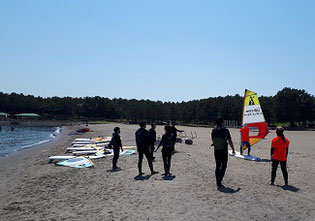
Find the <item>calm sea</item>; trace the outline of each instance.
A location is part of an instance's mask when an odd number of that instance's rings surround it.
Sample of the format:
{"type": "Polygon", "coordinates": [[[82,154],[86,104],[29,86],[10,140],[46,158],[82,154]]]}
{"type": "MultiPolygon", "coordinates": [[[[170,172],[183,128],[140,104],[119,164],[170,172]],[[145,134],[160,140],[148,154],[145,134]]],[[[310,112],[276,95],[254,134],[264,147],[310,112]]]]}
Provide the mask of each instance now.
{"type": "Polygon", "coordinates": [[[0,157],[4,157],[15,152],[38,145],[52,141],[56,138],[57,134],[61,132],[61,128],[57,127],[42,127],[26,126],[14,125],[14,129],[15,130],[11,131],[11,126],[1,126],[0,137],[0,157]]]}

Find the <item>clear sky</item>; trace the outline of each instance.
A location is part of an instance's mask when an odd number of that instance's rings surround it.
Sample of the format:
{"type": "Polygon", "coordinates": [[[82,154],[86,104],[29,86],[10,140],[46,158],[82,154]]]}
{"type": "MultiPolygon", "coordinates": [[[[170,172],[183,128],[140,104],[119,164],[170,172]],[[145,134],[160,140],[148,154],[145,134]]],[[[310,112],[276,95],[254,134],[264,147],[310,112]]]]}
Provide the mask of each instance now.
{"type": "Polygon", "coordinates": [[[55,96],[70,96],[74,97],[99,96],[112,98],[116,97],[170,101],[185,101],[209,97],[242,94],[245,88],[255,91],[261,95],[273,95],[284,87],[303,89],[314,95],[315,91],[315,1],[276,0],[228,0],[222,1],[174,0],[160,1],[146,0],[115,0],[109,1],[51,0],[0,0],[0,92],[10,93],[14,92],[46,97],[55,96]]]}

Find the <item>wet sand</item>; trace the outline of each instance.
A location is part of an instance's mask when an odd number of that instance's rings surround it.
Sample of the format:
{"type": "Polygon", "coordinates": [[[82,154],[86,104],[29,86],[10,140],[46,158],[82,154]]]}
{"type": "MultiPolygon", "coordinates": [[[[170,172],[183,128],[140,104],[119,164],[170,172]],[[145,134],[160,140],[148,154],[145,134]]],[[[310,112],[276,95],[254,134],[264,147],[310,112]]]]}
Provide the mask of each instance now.
{"type": "MultiPolygon", "coordinates": [[[[66,147],[77,137],[110,136],[114,126],[121,126],[123,145],[135,145],[134,134],[138,127],[134,125],[111,124],[89,126],[95,131],[80,136],[73,133],[78,126],[67,127],[56,142],[20,152],[16,154],[0,159],[0,220],[314,220],[315,214],[315,144],[315,132],[299,132],[289,131],[285,134],[291,142],[290,155],[288,161],[290,186],[285,189],[280,167],[278,171],[275,186],[270,186],[270,170],[269,153],[270,143],[275,134],[272,130],[267,139],[253,147],[252,154],[261,158],[263,162],[252,162],[230,157],[227,171],[223,184],[227,187],[219,191],[215,186],[213,149],[209,149],[210,143],[210,128],[177,127],[186,131],[189,137],[191,131],[197,132],[198,136],[194,141],[194,145],[178,144],[176,148],[178,152],[173,156],[171,172],[175,177],[168,179],[162,179],[163,164],[160,150],[156,155],[155,169],[160,173],[149,177],[149,169],[145,159],[143,165],[145,174],[143,178],[137,177],[137,155],[127,156],[121,156],[117,165],[123,169],[117,172],[111,172],[111,165],[112,157],[94,160],[95,168],[77,169],[56,166],[48,163],[48,155],[63,155],[66,147]]],[[[239,134],[237,129],[230,129],[236,147],[239,147],[239,134]]],[[[158,125],[157,133],[162,136],[163,128],[158,125]]]]}

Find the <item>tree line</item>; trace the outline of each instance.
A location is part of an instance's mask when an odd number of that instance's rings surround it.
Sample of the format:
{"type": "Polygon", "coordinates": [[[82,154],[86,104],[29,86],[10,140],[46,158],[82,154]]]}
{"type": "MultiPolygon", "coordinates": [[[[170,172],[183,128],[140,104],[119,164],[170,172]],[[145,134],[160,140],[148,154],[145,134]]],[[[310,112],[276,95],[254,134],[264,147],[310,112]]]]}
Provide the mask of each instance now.
{"type": "MultiPolygon", "coordinates": [[[[116,120],[121,119],[133,122],[138,122],[141,120],[160,122],[168,120],[175,120],[187,124],[211,124],[218,115],[222,116],[226,119],[239,121],[240,122],[242,118],[243,96],[238,95],[221,97],[211,97],[206,99],[187,101],[189,102],[166,102],[145,100],[127,99],[111,99],[97,96],[93,97],[76,98],[68,97],[50,97],[46,98],[14,93],[9,94],[0,92],[0,112],[5,112],[10,114],[21,113],[37,113],[47,119],[62,119],[101,120],[116,120]]],[[[315,120],[315,97],[304,90],[290,88],[284,88],[273,96],[260,96],[259,98],[264,114],[266,121],[270,124],[277,122],[290,122],[291,126],[297,123],[302,123],[315,120]]]]}

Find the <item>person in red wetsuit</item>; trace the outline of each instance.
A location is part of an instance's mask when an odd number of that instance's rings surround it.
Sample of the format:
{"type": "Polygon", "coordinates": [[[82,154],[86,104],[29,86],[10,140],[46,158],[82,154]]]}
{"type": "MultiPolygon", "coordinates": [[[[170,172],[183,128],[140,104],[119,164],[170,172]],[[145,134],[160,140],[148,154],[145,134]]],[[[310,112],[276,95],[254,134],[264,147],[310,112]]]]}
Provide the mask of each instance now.
{"type": "Polygon", "coordinates": [[[284,129],[281,127],[277,127],[276,130],[277,137],[272,140],[271,147],[272,170],[271,175],[271,181],[270,185],[274,185],[274,182],[276,177],[276,173],[279,163],[280,163],[283,176],[285,183],[285,185],[288,185],[288,179],[287,164],[287,160],[289,145],[290,141],[284,136],[284,129]]]}
{"type": "Polygon", "coordinates": [[[243,153],[243,149],[245,145],[246,145],[246,146],[248,150],[248,155],[250,155],[251,147],[249,140],[249,131],[250,131],[248,127],[247,128],[247,124],[244,124],[242,128],[240,129],[241,137],[241,141],[240,152],[241,156],[243,153]]]}

